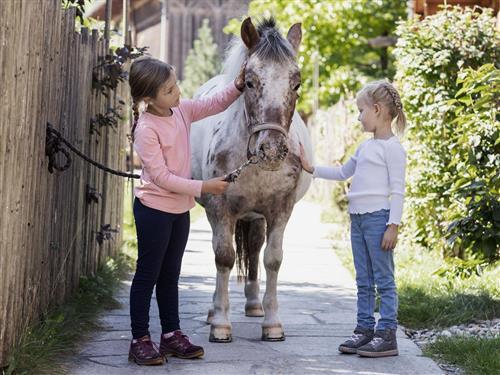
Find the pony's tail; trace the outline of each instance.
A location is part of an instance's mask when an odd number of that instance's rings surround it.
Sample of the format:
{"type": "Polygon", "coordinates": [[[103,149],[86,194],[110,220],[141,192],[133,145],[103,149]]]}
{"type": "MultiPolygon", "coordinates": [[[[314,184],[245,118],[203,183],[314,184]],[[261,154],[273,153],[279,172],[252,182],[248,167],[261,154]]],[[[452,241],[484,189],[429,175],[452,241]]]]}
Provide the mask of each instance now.
{"type": "Polygon", "coordinates": [[[237,220],[235,230],[236,254],[237,280],[239,282],[243,282],[247,280],[249,264],[249,233],[250,229],[251,221],[237,220]]]}

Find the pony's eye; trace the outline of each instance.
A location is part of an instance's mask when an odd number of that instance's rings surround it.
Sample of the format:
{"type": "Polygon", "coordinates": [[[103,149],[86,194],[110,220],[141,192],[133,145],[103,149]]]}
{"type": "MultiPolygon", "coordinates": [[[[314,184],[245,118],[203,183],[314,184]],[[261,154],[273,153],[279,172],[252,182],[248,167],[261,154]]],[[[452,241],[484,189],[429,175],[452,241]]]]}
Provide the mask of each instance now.
{"type": "Polygon", "coordinates": [[[301,84],[300,83],[296,85],[293,89],[295,91],[296,91],[300,88],[301,84]]]}
{"type": "Polygon", "coordinates": [[[249,89],[254,88],[253,84],[251,83],[253,82],[247,81],[246,80],[246,85],[249,89]]]}

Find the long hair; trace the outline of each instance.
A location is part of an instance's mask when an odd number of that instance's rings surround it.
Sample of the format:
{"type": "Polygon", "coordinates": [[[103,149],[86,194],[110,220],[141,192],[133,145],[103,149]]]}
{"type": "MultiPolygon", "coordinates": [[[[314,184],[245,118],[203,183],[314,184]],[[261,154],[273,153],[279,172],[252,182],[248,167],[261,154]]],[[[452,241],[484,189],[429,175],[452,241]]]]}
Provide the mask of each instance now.
{"type": "Polygon", "coordinates": [[[149,97],[154,98],[157,94],[160,86],[168,80],[173,69],[172,66],[159,60],[149,57],[146,57],[135,60],[131,67],[129,77],[129,83],[133,102],[132,106],[134,118],[131,134],[131,139],[134,140],[134,134],[140,114],[139,111],[139,107],[144,98],[149,97]]]}

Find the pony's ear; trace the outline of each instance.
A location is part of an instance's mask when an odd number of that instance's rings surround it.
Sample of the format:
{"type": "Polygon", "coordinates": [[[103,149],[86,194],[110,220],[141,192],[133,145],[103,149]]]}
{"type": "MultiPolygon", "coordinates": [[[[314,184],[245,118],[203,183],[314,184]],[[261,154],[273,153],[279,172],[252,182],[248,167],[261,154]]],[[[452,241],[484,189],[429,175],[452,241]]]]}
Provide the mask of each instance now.
{"type": "Polygon", "coordinates": [[[296,54],[298,53],[299,46],[302,38],[301,23],[297,23],[293,25],[292,25],[288,32],[287,36],[287,40],[290,42],[296,54]]]}
{"type": "Polygon", "coordinates": [[[253,25],[250,16],[243,21],[243,22],[241,26],[241,37],[244,43],[248,49],[252,49],[258,42],[260,38],[259,34],[254,25],[253,25]]]}

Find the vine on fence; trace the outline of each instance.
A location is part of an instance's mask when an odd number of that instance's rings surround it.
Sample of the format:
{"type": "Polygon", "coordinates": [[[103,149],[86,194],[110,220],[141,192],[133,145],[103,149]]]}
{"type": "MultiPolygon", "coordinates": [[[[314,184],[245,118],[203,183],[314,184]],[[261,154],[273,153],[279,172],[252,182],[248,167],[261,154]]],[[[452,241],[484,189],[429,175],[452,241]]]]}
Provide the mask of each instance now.
{"type": "Polygon", "coordinates": [[[114,49],[107,55],[99,58],[99,64],[94,67],[93,72],[93,89],[97,90],[107,97],[108,95],[107,89],[115,90],[120,82],[125,82],[128,78],[128,73],[124,68],[127,62],[138,58],[144,55],[148,47],[143,47],[137,48],[126,45],[123,47],[114,49]]]}
{"type": "Polygon", "coordinates": [[[62,0],[62,4],[65,9],[72,7],[76,8],[76,18],[80,19],[79,20],[82,25],[84,24],[84,17],[86,2],[86,0],[62,0]]]}
{"type": "MultiPolygon", "coordinates": [[[[99,129],[105,126],[108,126],[114,129],[116,129],[120,120],[124,120],[120,113],[122,109],[122,106],[118,106],[115,108],[109,107],[107,112],[103,114],[99,112],[95,117],[91,118],[90,127],[90,133],[92,134],[96,133],[101,136],[99,129]]],[[[119,102],[125,104],[121,99],[119,102]]]]}
{"type": "Polygon", "coordinates": [[[113,239],[113,233],[117,233],[120,231],[117,229],[113,229],[110,224],[104,224],[101,226],[101,230],[96,232],[96,239],[100,246],[101,245],[102,245],[104,241],[113,239]]]}
{"type": "MultiPolygon", "coordinates": [[[[137,48],[126,45],[124,47],[113,49],[105,56],[99,58],[99,63],[93,69],[93,78],[92,85],[93,89],[108,98],[110,90],[116,90],[120,82],[125,82],[128,78],[128,73],[125,67],[128,62],[144,55],[148,47],[137,48]]],[[[108,107],[107,113],[100,113],[91,119],[90,128],[90,134],[96,133],[100,136],[100,129],[106,126],[113,128],[117,128],[119,121],[124,118],[120,115],[122,108],[126,103],[120,99],[116,107],[108,107]]]]}

